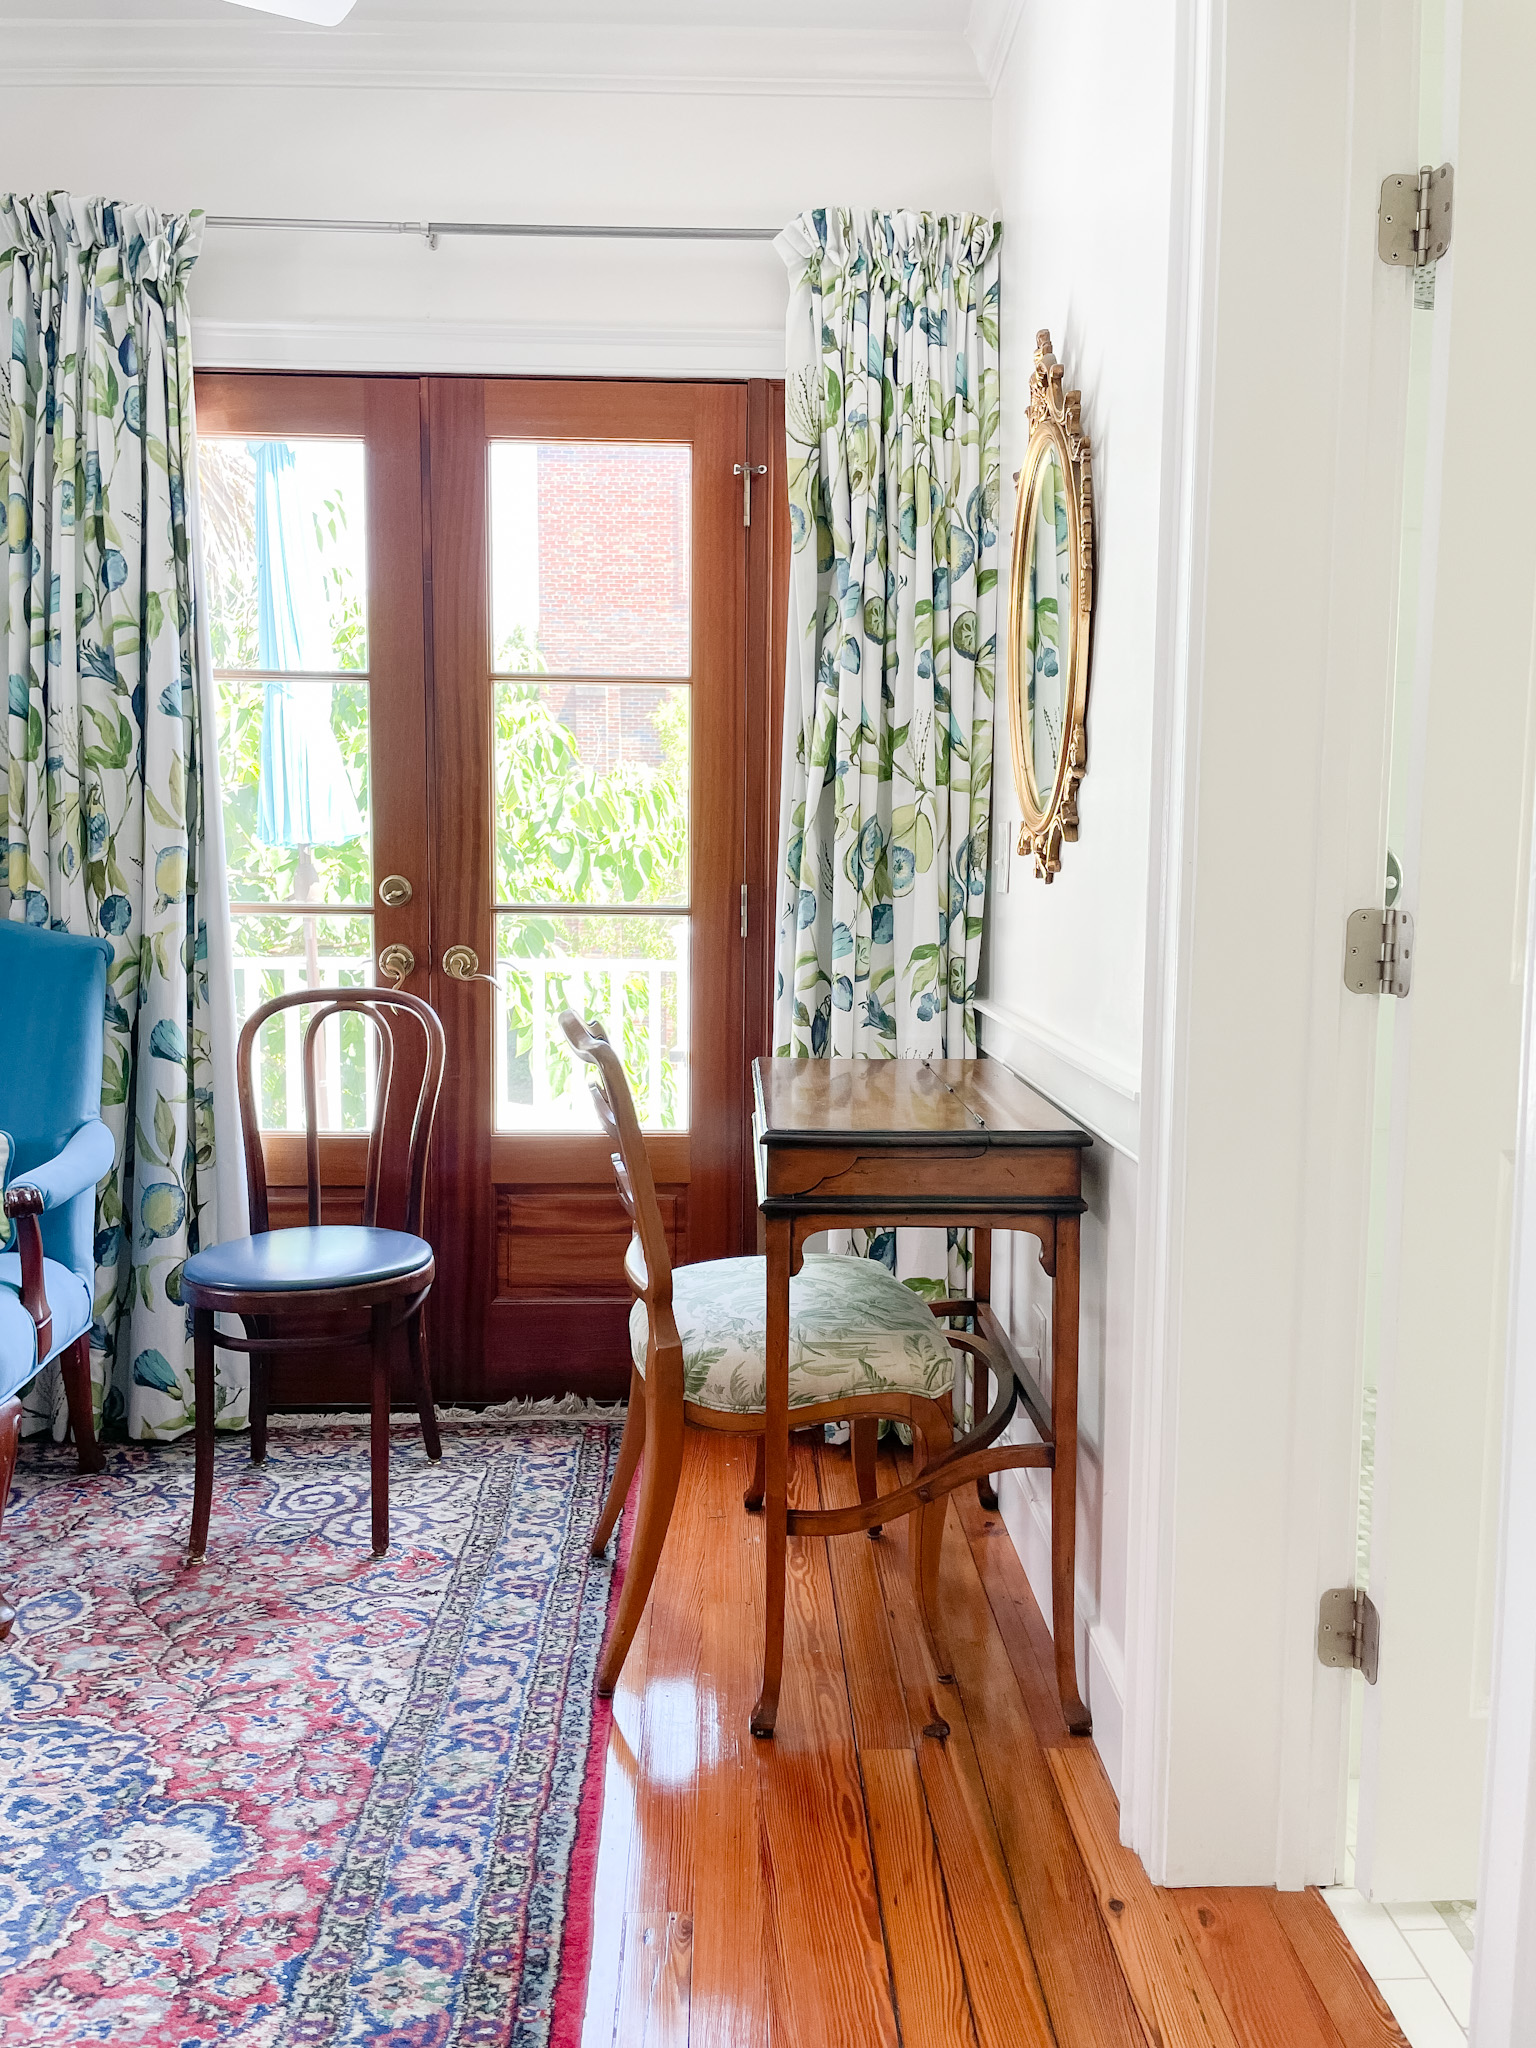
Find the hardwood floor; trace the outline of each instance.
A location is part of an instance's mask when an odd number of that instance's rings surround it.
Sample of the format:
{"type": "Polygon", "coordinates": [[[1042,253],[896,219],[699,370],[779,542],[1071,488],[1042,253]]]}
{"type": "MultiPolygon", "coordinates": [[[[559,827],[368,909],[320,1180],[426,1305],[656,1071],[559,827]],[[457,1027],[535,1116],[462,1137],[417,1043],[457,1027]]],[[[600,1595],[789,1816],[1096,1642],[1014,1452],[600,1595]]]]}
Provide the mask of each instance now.
{"type": "MultiPolygon", "coordinates": [[[[689,1432],[679,1501],[653,1595],[616,1695],[597,1879],[596,1939],[582,2048],[898,2048],[1407,2048],[1319,1896],[1250,1890],[1158,1891],[1119,1840],[1115,1799],[1092,1746],[1068,1735],[1055,1700],[1050,1637],[1004,1529],[968,1495],[949,1516],[941,1574],[955,1681],[937,1682],[909,1584],[904,1524],[880,1539],[791,1540],[784,1687],[776,1737],[764,1744],[747,1732],[762,1645],[761,1520],[743,1513],[751,1442],[689,1432]]],[[[848,1452],[792,1441],[792,1502],[807,1507],[857,1499],[848,1452]]],[[[896,1485],[895,1459],[882,1456],[882,1485],[896,1485]]]]}

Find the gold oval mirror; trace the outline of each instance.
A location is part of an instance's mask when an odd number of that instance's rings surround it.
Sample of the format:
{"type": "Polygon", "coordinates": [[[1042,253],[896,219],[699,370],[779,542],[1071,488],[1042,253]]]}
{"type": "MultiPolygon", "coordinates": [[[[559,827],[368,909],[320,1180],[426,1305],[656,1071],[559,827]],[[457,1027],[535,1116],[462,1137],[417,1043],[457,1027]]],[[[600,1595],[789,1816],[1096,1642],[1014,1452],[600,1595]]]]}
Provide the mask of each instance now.
{"type": "Polygon", "coordinates": [[[1077,838],[1076,793],[1086,767],[1085,726],[1092,602],[1093,520],[1090,449],[1080,424],[1080,393],[1063,389],[1063,372],[1052,351],[1049,331],[1039,332],[1028,409],[1030,440],[1018,481],[1008,629],[1013,764],[1023,816],[1019,853],[1033,855],[1037,875],[1049,882],[1059,868],[1062,842],[1077,838]]]}

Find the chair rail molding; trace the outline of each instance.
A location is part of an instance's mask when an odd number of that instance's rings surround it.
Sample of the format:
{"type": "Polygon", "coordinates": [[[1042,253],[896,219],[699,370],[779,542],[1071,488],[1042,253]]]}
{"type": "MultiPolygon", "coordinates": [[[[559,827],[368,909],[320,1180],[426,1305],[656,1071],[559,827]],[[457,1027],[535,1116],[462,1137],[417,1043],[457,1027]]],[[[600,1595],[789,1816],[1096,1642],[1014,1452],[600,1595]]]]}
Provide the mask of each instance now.
{"type": "Polygon", "coordinates": [[[1048,1026],[984,997],[974,1004],[981,1021],[978,1033],[979,1049],[1004,1064],[1021,1079],[1115,1150],[1135,1162],[1139,1152],[1141,1103],[1138,1074],[1059,1035],[1048,1026]]]}

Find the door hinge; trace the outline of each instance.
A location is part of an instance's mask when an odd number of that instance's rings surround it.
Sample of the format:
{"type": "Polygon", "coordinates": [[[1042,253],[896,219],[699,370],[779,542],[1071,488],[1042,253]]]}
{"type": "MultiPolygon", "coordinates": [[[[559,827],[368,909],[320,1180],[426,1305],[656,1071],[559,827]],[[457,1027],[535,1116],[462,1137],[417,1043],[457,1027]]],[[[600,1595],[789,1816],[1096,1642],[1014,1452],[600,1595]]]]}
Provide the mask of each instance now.
{"type": "Polygon", "coordinates": [[[1317,1645],[1319,1663],[1328,1668],[1359,1669],[1367,1684],[1376,1684],[1379,1667],[1380,1614],[1366,1592],[1351,1586],[1324,1591],[1320,1599],[1317,1645]]]}
{"type": "Polygon", "coordinates": [[[1346,925],[1345,986],[1354,993],[1405,997],[1411,990],[1414,925],[1411,913],[1395,907],[1384,909],[1373,907],[1352,911],[1346,925]]]}
{"type": "Polygon", "coordinates": [[[737,463],[733,467],[733,473],[743,478],[743,525],[749,527],[751,522],[752,477],[767,475],[767,464],[737,463]]]}
{"type": "Polygon", "coordinates": [[[1395,174],[1385,179],[1381,187],[1378,216],[1378,253],[1384,263],[1418,269],[1436,262],[1447,251],[1452,234],[1454,169],[1447,163],[1435,168],[1425,165],[1416,173],[1395,174]]]}
{"type": "Polygon", "coordinates": [[[748,884],[742,883],[740,893],[740,935],[744,940],[748,934],[748,884]]]}

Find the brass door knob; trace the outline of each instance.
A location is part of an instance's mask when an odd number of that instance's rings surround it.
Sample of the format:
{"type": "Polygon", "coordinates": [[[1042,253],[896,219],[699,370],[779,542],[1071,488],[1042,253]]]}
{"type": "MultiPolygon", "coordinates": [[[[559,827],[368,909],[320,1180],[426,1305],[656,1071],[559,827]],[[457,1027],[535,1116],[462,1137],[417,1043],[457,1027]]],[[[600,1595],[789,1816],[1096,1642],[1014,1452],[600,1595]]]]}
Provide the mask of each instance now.
{"type": "Polygon", "coordinates": [[[402,907],[410,902],[413,896],[413,886],[409,879],[400,875],[387,875],[378,886],[378,899],[388,908],[402,907]]]}
{"type": "Polygon", "coordinates": [[[444,971],[452,978],[466,982],[479,976],[480,965],[477,953],[469,945],[457,944],[446,949],[442,956],[441,964],[444,971]]]}
{"type": "Polygon", "coordinates": [[[397,988],[414,972],[416,964],[414,953],[409,947],[401,943],[393,943],[382,950],[378,957],[379,969],[390,985],[397,988]]]}

